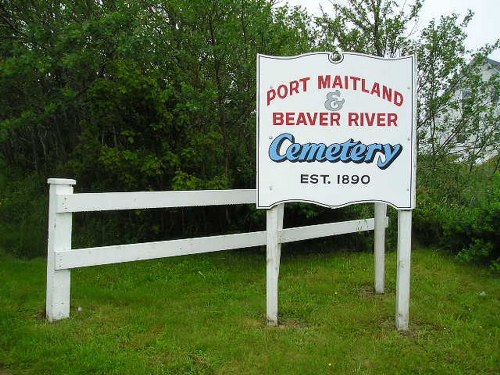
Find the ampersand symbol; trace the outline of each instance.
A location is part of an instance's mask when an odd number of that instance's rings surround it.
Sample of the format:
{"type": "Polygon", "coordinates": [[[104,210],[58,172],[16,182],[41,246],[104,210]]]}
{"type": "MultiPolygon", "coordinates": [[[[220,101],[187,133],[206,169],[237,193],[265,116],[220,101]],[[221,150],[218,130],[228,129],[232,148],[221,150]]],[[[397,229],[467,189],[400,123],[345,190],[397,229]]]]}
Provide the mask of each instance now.
{"type": "Polygon", "coordinates": [[[345,102],[345,99],[339,99],[340,97],[340,90],[336,90],[332,92],[327,93],[326,100],[324,104],[324,105],[327,110],[334,111],[339,111],[343,106],[345,102]]]}

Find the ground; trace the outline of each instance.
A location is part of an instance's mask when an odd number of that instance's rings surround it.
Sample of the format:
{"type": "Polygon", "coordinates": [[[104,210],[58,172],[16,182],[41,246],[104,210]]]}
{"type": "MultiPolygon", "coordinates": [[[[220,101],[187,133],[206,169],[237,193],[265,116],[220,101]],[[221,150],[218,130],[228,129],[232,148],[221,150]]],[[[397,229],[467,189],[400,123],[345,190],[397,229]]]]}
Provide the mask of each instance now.
{"type": "Polygon", "coordinates": [[[45,259],[19,260],[1,254],[0,263],[0,374],[125,374],[344,374],[355,373],[380,374],[495,374],[500,372],[498,343],[500,338],[500,280],[485,269],[459,263],[452,257],[430,249],[415,249],[412,254],[412,275],[409,332],[399,332],[394,328],[396,253],[387,253],[386,294],[373,294],[373,255],[368,253],[323,251],[318,253],[289,251],[284,247],[280,274],[279,327],[268,327],[265,323],[265,253],[257,249],[216,253],[74,270],[72,274],[71,318],[50,325],[44,318],[45,280],[45,259]]]}

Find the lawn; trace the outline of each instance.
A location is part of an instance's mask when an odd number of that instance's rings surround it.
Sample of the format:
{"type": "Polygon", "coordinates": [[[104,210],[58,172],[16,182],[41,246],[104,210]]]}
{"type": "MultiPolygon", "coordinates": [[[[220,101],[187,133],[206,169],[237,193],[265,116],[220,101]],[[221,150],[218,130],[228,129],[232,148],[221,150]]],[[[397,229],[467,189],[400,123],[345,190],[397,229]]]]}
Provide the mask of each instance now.
{"type": "Polygon", "coordinates": [[[386,295],[373,295],[373,255],[368,253],[342,252],[302,252],[284,247],[280,274],[279,327],[265,326],[265,253],[260,250],[234,251],[73,270],[72,275],[71,318],[50,325],[44,318],[45,276],[45,259],[17,260],[0,252],[0,374],[313,374],[500,374],[500,280],[484,269],[458,263],[454,258],[430,249],[413,250],[409,331],[401,333],[394,328],[396,253],[387,253],[386,295]]]}

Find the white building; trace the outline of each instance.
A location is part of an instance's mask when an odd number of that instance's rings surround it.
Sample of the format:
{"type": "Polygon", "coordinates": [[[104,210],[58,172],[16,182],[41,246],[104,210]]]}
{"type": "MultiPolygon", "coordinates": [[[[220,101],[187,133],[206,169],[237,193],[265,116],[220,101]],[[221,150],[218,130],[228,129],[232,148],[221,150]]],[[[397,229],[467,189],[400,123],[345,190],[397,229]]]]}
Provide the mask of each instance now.
{"type": "Polygon", "coordinates": [[[470,87],[463,87],[457,92],[455,99],[458,105],[450,111],[448,119],[455,123],[451,128],[454,134],[444,132],[446,139],[450,140],[451,150],[461,160],[481,163],[499,154],[500,148],[500,105],[499,101],[500,63],[491,59],[486,59],[480,69],[482,82],[473,82],[470,87]]]}

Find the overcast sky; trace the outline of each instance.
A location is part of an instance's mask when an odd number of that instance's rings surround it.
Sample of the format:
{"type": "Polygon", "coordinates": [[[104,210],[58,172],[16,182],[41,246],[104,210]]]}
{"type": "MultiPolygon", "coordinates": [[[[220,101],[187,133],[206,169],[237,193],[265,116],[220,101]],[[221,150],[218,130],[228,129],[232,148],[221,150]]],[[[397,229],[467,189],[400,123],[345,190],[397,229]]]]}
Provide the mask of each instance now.
{"type": "MultiPolygon", "coordinates": [[[[424,0],[424,4],[420,14],[420,27],[424,27],[433,18],[438,18],[442,15],[449,14],[453,12],[457,13],[462,16],[466,14],[467,10],[471,9],[475,14],[467,29],[468,37],[466,43],[466,47],[470,49],[474,49],[487,43],[493,43],[496,39],[500,38],[500,0],[424,0]]],[[[306,8],[311,13],[320,14],[319,5],[321,3],[326,11],[332,7],[328,0],[282,0],[292,5],[301,5],[306,8]]],[[[489,57],[500,62],[500,50],[497,50],[489,57]]],[[[343,0],[335,0],[341,2],[343,0]]],[[[403,0],[398,1],[403,3],[403,0]]],[[[411,1],[406,2],[411,3],[411,1]]]]}

